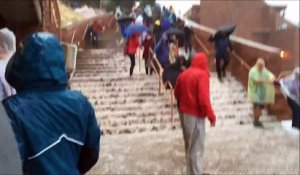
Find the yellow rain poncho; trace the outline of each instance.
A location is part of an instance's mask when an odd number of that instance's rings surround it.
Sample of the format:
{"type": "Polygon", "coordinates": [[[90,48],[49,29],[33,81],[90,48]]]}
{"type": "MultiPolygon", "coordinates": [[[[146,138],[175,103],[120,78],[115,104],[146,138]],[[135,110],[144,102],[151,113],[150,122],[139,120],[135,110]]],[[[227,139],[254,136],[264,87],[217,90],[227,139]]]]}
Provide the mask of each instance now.
{"type": "Polygon", "coordinates": [[[263,68],[263,70],[259,71],[257,63],[255,66],[250,69],[248,83],[248,97],[250,101],[250,102],[254,103],[263,104],[274,104],[275,98],[275,89],[273,83],[267,82],[258,82],[256,81],[261,80],[270,81],[275,79],[275,77],[267,68],[263,68]]]}

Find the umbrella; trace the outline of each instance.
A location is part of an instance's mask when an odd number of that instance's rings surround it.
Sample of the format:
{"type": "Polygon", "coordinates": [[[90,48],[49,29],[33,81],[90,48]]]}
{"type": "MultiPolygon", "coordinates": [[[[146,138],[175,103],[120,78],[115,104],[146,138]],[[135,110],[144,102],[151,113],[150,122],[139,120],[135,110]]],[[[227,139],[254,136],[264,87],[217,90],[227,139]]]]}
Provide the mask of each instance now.
{"type": "Polygon", "coordinates": [[[178,40],[178,44],[181,48],[183,46],[184,40],[184,31],[177,28],[172,28],[168,30],[164,33],[168,38],[169,39],[171,39],[172,36],[175,36],[178,40]]]}
{"type": "Polygon", "coordinates": [[[132,17],[122,16],[124,17],[120,17],[118,20],[118,22],[131,22],[135,20],[136,19],[132,17]]]}
{"type": "Polygon", "coordinates": [[[225,25],[221,27],[220,27],[214,35],[213,37],[210,37],[211,42],[212,41],[218,39],[218,38],[227,37],[233,33],[235,31],[236,25],[225,25]]]}
{"type": "Polygon", "coordinates": [[[142,25],[136,24],[132,24],[128,26],[125,30],[126,35],[127,37],[128,38],[137,33],[141,34],[142,33],[146,31],[148,31],[147,27],[146,27],[142,25]]]}
{"type": "Polygon", "coordinates": [[[236,25],[226,25],[221,27],[216,31],[219,32],[224,33],[228,35],[232,34],[234,31],[236,27],[236,25]]]}
{"type": "Polygon", "coordinates": [[[184,31],[177,28],[172,28],[168,30],[164,33],[168,36],[173,35],[177,36],[182,35],[184,35],[184,31]]]}

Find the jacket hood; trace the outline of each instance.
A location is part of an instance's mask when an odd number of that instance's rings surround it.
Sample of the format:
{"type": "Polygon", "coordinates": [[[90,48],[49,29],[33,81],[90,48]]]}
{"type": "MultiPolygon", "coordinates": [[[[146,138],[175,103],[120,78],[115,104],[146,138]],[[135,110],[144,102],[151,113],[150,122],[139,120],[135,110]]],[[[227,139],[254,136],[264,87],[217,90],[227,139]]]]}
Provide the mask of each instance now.
{"type": "Polygon", "coordinates": [[[6,28],[4,28],[0,30],[0,51],[8,53],[14,53],[16,49],[16,40],[15,36],[13,32],[6,28]]]}
{"type": "Polygon", "coordinates": [[[6,78],[9,83],[18,91],[35,88],[44,87],[50,88],[57,86],[65,86],[67,83],[67,76],[64,61],[64,53],[59,41],[53,34],[47,33],[35,33],[25,38],[23,43],[23,47],[15,53],[11,60],[10,60],[6,69],[6,78]]]}
{"type": "Polygon", "coordinates": [[[198,53],[197,53],[193,56],[191,66],[192,68],[196,68],[206,71],[208,74],[209,76],[209,71],[207,58],[205,53],[201,52],[200,52],[198,53]]]}

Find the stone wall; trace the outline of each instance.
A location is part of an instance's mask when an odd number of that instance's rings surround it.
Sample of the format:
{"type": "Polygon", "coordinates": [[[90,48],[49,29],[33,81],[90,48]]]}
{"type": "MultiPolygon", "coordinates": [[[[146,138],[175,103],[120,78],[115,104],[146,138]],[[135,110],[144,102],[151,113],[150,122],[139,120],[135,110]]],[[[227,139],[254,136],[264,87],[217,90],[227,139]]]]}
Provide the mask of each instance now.
{"type": "MultiPolygon", "coordinates": [[[[25,20],[20,20],[21,18],[15,18],[19,20],[13,20],[11,16],[5,22],[5,26],[11,29],[15,33],[17,41],[18,42],[24,38],[27,35],[34,32],[44,31],[53,33],[60,37],[60,17],[58,7],[57,0],[48,0],[28,1],[20,3],[18,0],[13,0],[8,3],[3,5],[13,9],[12,10],[15,16],[20,16],[24,13],[33,14],[25,20]],[[28,8],[20,9],[24,11],[20,12],[14,10],[23,6],[28,8]]],[[[2,15],[7,16],[10,12],[1,11],[2,15]]]]}
{"type": "Polygon", "coordinates": [[[287,64],[292,64],[296,65],[299,64],[299,28],[283,18],[273,7],[269,6],[262,0],[255,1],[247,0],[240,1],[230,0],[226,1],[220,0],[213,1],[207,0],[202,0],[200,5],[201,9],[199,8],[192,8],[190,14],[197,14],[197,17],[189,18],[202,25],[210,27],[215,29],[223,25],[233,23],[237,25],[235,35],[251,40],[269,45],[280,48],[285,51],[289,52],[289,60],[284,62],[287,64]],[[287,25],[287,29],[278,30],[278,27],[284,23],[287,25]]]}
{"type": "Polygon", "coordinates": [[[299,65],[299,28],[289,28],[289,29],[278,31],[271,32],[271,36],[272,36],[269,41],[269,44],[274,46],[276,47],[280,47],[284,50],[288,52],[288,58],[287,58],[289,62],[294,63],[294,65],[299,65]]]}

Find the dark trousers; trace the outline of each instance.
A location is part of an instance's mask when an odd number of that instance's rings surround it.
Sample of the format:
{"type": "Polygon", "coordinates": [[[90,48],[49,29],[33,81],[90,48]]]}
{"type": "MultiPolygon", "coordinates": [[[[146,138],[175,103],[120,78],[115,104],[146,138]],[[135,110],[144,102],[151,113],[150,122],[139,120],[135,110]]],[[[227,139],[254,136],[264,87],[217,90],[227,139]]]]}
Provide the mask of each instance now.
{"type": "Polygon", "coordinates": [[[93,46],[94,46],[98,47],[98,43],[99,37],[97,32],[92,32],[92,42],[93,46]]]}
{"type": "Polygon", "coordinates": [[[184,45],[185,47],[185,51],[186,53],[191,52],[192,48],[192,46],[191,41],[185,41],[184,45]]]}
{"type": "Polygon", "coordinates": [[[130,76],[132,76],[135,65],[135,54],[129,54],[130,62],[131,60],[130,72],[130,76]]]}
{"type": "Polygon", "coordinates": [[[154,71],[154,68],[153,70],[152,66],[147,67],[146,65],[145,67],[145,71],[147,75],[152,75],[154,71]]]}
{"type": "Polygon", "coordinates": [[[224,56],[222,57],[216,57],[216,67],[217,73],[219,78],[223,76],[225,76],[226,72],[226,69],[229,63],[229,56],[224,56]],[[223,65],[221,65],[221,61],[223,60],[223,65]]]}
{"type": "Polygon", "coordinates": [[[292,111],[293,115],[292,122],[292,126],[297,128],[300,129],[300,106],[298,104],[288,97],[287,100],[288,104],[292,111]]]}

